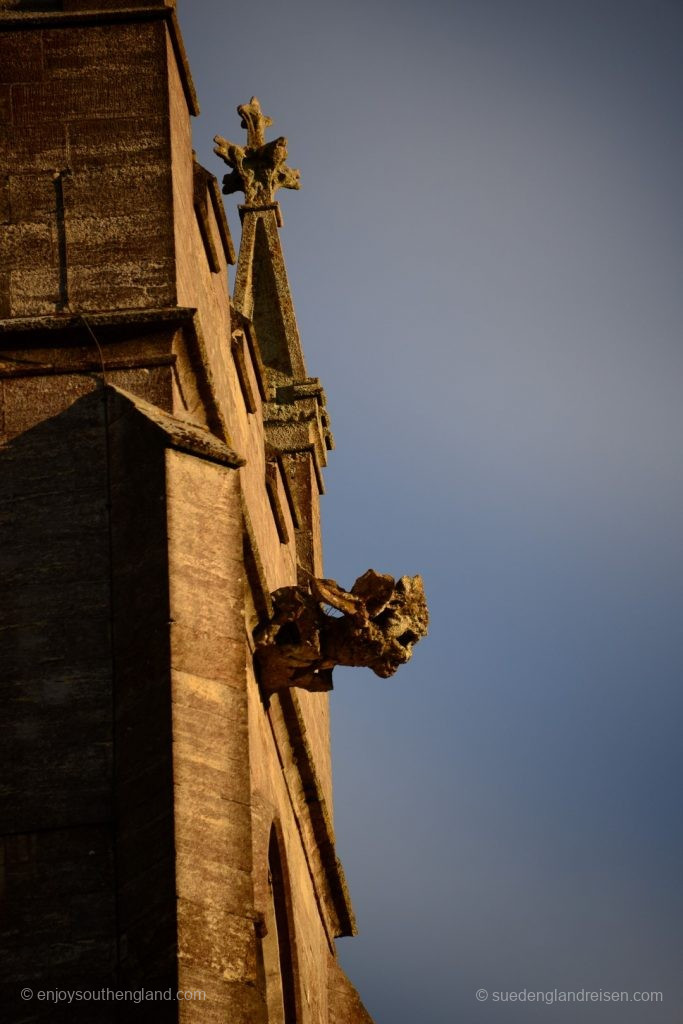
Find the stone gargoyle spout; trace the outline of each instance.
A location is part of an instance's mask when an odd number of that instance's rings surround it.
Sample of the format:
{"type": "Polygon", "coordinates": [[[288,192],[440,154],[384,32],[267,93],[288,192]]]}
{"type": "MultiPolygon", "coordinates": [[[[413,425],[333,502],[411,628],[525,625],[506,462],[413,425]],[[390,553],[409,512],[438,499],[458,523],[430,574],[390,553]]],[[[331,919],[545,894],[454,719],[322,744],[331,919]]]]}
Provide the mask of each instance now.
{"type": "Polygon", "coordinates": [[[356,580],[348,593],[333,580],[310,578],[308,586],[290,586],[281,588],[272,594],[273,614],[269,622],[258,628],[254,635],[256,646],[255,655],[262,687],[267,692],[293,687],[300,687],[314,692],[332,689],[332,670],[335,665],[370,667],[382,679],[393,675],[399,666],[411,658],[414,645],[427,634],[428,614],[422,578],[405,576],[396,581],[392,576],[369,570],[356,580]]]}

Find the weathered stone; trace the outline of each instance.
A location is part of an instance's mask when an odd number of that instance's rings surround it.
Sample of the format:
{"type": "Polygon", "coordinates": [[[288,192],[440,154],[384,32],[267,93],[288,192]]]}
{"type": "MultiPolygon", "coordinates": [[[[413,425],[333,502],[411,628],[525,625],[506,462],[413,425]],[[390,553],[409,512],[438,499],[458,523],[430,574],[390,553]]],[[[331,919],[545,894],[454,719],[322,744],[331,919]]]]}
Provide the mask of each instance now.
{"type": "Polygon", "coordinates": [[[329,1013],[328,1024],[372,1024],[372,1019],[362,1003],[356,990],[339,966],[337,961],[330,959],[329,972],[328,993],[329,1013]]]}
{"type": "MultiPolygon", "coordinates": [[[[348,593],[323,577],[320,508],[323,468],[333,443],[323,389],[306,368],[279,238],[278,188],[299,188],[299,172],[286,167],[286,139],[265,140],[266,118],[256,99],[238,109],[248,136],[245,147],[217,138],[217,151],[232,166],[223,190],[244,189],[241,244],[231,303],[227,275],[235,257],[217,180],[193,156],[189,118],[198,108],[171,0],[0,0],[0,570],[0,698],[5,711],[0,739],[0,851],[4,856],[8,907],[0,933],[0,971],[9,983],[2,1011],[16,1023],[72,1021],[73,1008],[20,1002],[18,981],[36,989],[203,989],[206,998],[158,1004],[140,1019],[187,1023],[266,1024],[266,1020],[367,1024],[367,1015],[334,959],[334,939],[357,930],[335,845],[327,694],[331,664],[366,664],[386,676],[406,659],[428,621],[420,579],[366,573],[348,593]]],[[[113,1024],[123,1011],[105,1003],[88,1006],[89,1024],[113,1024]]]]}
{"type": "Polygon", "coordinates": [[[282,587],[272,595],[273,613],[272,620],[255,633],[257,662],[262,686],[268,692],[295,686],[314,691],[332,689],[332,668],[337,665],[370,667],[379,677],[392,676],[399,666],[410,659],[415,643],[427,633],[428,613],[421,576],[402,577],[396,582],[393,577],[369,570],[358,578],[348,593],[334,581],[311,577],[307,586],[282,587]],[[327,606],[342,615],[331,614],[325,610],[327,606]]]}
{"type": "Polygon", "coordinates": [[[223,193],[230,194],[239,191],[244,192],[246,206],[257,206],[274,203],[275,191],[283,187],[298,190],[300,186],[300,171],[286,167],[287,151],[287,139],[281,136],[267,144],[265,140],[265,127],[272,125],[272,119],[262,113],[258,99],[252,96],[250,103],[238,106],[237,110],[241,117],[241,126],[247,130],[247,145],[243,147],[220,136],[215,136],[215,152],[232,168],[232,172],[223,177],[223,193]]]}
{"type": "Polygon", "coordinates": [[[28,37],[23,47],[19,50],[10,36],[0,36],[0,82],[5,83],[28,82],[41,79],[43,75],[43,64],[42,41],[37,34],[28,37]]]}

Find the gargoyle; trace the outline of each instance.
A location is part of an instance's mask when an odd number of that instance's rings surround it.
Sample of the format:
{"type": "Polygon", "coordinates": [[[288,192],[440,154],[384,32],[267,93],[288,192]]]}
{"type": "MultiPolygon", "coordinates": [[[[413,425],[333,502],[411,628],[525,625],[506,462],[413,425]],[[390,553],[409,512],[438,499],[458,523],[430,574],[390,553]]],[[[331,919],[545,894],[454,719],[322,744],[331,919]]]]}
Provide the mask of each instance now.
{"type": "Polygon", "coordinates": [[[272,125],[272,119],[263,114],[258,99],[253,96],[249,104],[240,105],[237,109],[241,119],[241,126],[247,130],[247,146],[240,146],[218,135],[214,137],[215,151],[233,170],[223,178],[223,192],[228,195],[238,191],[244,191],[246,206],[268,205],[274,202],[275,192],[280,188],[300,189],[300,172],[285,165],[287,154],[287,139],[281,136],[267,144],[265,140],[265,127],[272,125]]]}
{"type": "Polygon", "coordinates": [[[345,591],[333,580],[311,578],[308,586],[285,586],[272,594],[273,614],[269,622],[255,632],[256,649],[255,655],[262,687],[267,693],[294,686],[313,691],[323,691],[332,689],[332,670],[335,665],[370,667],[381,678],[392,676],[399,666],[410,659],[415,643],[427,633],[428,613],[421,576],[403,576],[396,582],[392,576],[369,570],[356,580],[350,592],[345,591]]]}

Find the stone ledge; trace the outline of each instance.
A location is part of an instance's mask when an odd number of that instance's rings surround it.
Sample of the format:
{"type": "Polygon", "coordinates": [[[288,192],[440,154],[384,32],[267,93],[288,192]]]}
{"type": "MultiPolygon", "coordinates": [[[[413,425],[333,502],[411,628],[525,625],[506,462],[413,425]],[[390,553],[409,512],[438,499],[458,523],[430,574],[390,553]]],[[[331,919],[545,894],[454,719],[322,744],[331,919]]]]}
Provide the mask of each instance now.
{"type": "Polygon", "coordinates": [[[74,312],[41,316],[13,317],[0,319],[0,348],[7,347],[8,342],[16,340],[15,335],[26,337],[39,337],[54,331],[67,332],[82,331],[85,324],[95,328],[146,325],[150,326],[177,325],[192,321],[196,311],[188,307],[160,307],[149,309],[132,309],[114,311],[88,312],[87,316],[74,312]]]}
{"type": "Polygon", "coordinates": [[[180,420],[141,398],[113,385],[107,385],[107,392],[110,397],[128,404],[158,429],[164,436],[167,446],[184,453],[196,456],[206,460],[233,468],[238,468],[246,464],[246,460],[227,445],[209,432],[184,421],[180,420]]]}

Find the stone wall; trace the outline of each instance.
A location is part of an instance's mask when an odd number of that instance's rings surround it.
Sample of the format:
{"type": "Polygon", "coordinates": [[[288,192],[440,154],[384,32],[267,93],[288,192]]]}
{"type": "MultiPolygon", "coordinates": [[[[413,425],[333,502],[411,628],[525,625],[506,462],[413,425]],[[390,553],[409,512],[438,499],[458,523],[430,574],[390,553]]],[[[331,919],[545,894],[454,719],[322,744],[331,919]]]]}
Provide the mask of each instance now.
{"type": "Polygon", "coordinates": [[[92,310],[163,306],[175,303],[173,227],[171,212],[171,169],[166,96],[166,28],[160,20],[149,22],[97,24],[48,24],[44,27],[19,27],[0,33],[0,163],[4,172],[0,182],[0,208],[3,228],[0,237],[0,316],[47,315],[68,308],[92,310]]]}
{"type": "MultiPolygon", "coordinates": [[[[71,1],[50,6],[0,5],[0,565],[7,584],[0,599],[0,654],[5,718],[0,796],[0,842],[5,855],[6,927],[0,938],[6,992],[16,1021],[58,1020],[53,1007],[15,1001],[22,981],[36,988],[179,987],[205,990],[206,1000],[157,1005],[144,1020],[318,1023],[364,1020],[336,966],[334,938],[354,931],[353,916],[334,845],[327,693],[266,693],[255,671],[253,630],[269,617],[272,591],[322,571],[318,496],[329,438],[319,384],[306,377],[273,208],[264,214],[265,246],[256,247],[253,218],[246,214],[239,266],[241,300],[231,305],[227,279],[234,254],[216,181],[192,156],[190,121],[197,105],[170,4],[71,1]],[[263,357],[288,344],[292,380],[274,375],[263,357]],[[269,283],[247,298],[245,281],[269,283]]],[[[91,1024],[118,1019],[116,1005],[92,1005],[91,1024]]]]}

